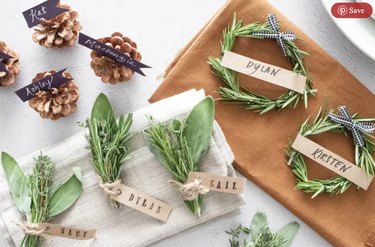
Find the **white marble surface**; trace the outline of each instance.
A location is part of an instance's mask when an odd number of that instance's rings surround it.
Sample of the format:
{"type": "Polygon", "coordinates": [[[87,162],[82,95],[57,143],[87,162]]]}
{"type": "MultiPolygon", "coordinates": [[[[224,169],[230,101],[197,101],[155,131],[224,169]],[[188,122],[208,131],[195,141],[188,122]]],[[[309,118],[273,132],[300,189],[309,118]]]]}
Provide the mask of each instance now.
{"type": "MultiPolygon", "coordinates": [[[[94,75],[89,66],[89,50],[77,45],[73,48],[60,50],[48,50],[33,43],[31,39],[32,31],[27,28],[21,12],[41,2],[36,0],[2,0],[0,7],[0,39],[5,41],[21,54],[22,71],[15,86],[0,89],[0,150],[5,150],[16,157],[20,157],[43,146],[57,142],[81,130],[75,123],[78,120],[83,120],[88,116],[94,99],[99,92],[104,92],[110,97],[116,112],[126,112],[135,110],[148,104],[147,99],[160,83],[156,78],[163,71],[179,49],[202,27],[225,1],[221,0],[211,1],[192,0],[186,1],[162,0],[158,1],[142,0],[135,1],[123,0],[112,0],[102,1],[96,0],[64,1],[80,12],[83,32],[94,37],[109,35],[115,31],[120,31],[136,40],[144,58],[143,62],[154,67],[146,71],[148,77],[135,76],[131,82],[116,86],[105,85],[94,75]],[[37,72],[53,68],[60,69],[68,66],[80,88],[81,92],[78,111],[73,115],[55,122],[43,120],[25,104],[15,96],[14,91],[20,87],[29,83],[37,72]]],[[[231,218],[221,219],[195,228],[154,245],[158,247],[167,246],[210,246],[221,247],[228,246],[227,236],[224,231],[241,223],[247,225],[250,221],[252,216],[259,210],[266,212],[271,221],[271,228],[275,230],[287,223],[295,220],[301,223],[301,228],[292,246],[316,247],[329,246],[327,242],[276,201],[249,182],[247,186],[246,195],[249,204],[241,209],[241,215],[231,218]]],[[[358,50],[343,36],[330,19],[318,0],[271,0],[271,2],[316,41],[374,92],[375,63],[358,50]]],[[[4,244],[0,240],[0,247],[4,244]]]]}

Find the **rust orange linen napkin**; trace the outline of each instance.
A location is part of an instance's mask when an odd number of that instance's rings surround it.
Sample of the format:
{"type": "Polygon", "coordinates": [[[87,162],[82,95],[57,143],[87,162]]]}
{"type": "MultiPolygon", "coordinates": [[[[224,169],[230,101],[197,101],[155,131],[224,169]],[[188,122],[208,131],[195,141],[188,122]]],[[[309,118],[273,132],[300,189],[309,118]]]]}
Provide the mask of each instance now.
{"type": "MultiPolygon", "coordinates": [[[[288,208],[335,246],[375,246],[375,183],[366,191],[357,192],[354,186],[344,194],[335,196],[321,195],[312,200],[309,195],[295,189],[295,179],[284,158],[284,150],[289,140],[295,140],[300,124],[309,116],[315,116],[327,97],[331,108],[345,104],[352,113],[358,112],[362,117],[375,117],[375,95],[368,90],[350,73],[278,11],[264,0],[233,0],[228,2],[198,34],[179,53],[166,71],[165,80],[149,100],[153,102],[192,88],[205,89],[206,93],[218,98],[216,91],[221,83],[220,79],[213,74],[210,66],[207,62],[209,56],[219,57],[223,30],[232,20],[235,11],[238,19],[243,19],[245,24],[258,21],[265,22],[268,13],[275,13],[281,24],[281,31],[294,31],[302,40],[295,41],[299,48],[311,54],[305,60],[310,75],[318,92],[317,98],[311,98],[307,110],[301,102],[296,109],[288,109],[278,112],[274,111],[263,115],[242,109],[240,106],[216,101],[216,118],[222,128],[235,155],[235,166],[244,175],[288,208]]],[[[291,65],[283,55],[274,39],[261,40],[237,38],[234,52],[282,67],[292,69],[291,65]]],[[[312,138],[318,143],[354,162],[354,149],[352,139],[342,135],[325,133],[312,138]]],[[[241,85],[252,91],[275,98],[287,90],[240,74],[241,85]]],[[[334,175],[327,169],[305,158],[307,162],[310,178],[327,178],[334,175]]]]}

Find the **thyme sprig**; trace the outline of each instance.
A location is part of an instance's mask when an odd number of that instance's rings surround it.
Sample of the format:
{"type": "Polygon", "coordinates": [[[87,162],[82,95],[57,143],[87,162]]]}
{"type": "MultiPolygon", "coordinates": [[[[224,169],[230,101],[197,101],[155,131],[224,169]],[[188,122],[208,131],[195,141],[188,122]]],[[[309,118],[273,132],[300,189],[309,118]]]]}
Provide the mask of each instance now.
{"type": "MultiPolygon", "coordinates": [[[[307,70],[303,62],[303,57],[309,54],[299,49],[294,42],[289,41],[285,41],[285,45],[289,61],[293,64],[293,72],[304,75],[307,79],[305,89],[303,94],[290,90],[275,99],[272,99],[260,94],[254,93],[242,87],[241,86],[236,72],[221,65],[221,58],[209,57],[209,63],[212,67],[215,74],[224,82],[224,86],[221,86],[218,91],[222,101],[230,102],[242,105],[249,110],[253,110],[262,114],[274,109],[280,110],[286,107],[291,107],[295,108],[300,100],[304,101],[305,108],[307,108],[309,96],[315,96],[317,90],[312,88],[312,82],[307,70]]],[[[221,45],[222,57],[225,51],[229,51],[233,49],[237,37],[253,38],[258,39],[262,39],[261,37],[251,35],[252,33],[260,31],[272,31],[266,22],[262,24],[257,22],[243,25],[242,20],[237,20],[234,14],[232,25],[224,29],[223,34],[224,39],[221,45]]]]}
{"type": "MultiPolygon", "coordinates": [[[[313,194],[312,199],[322,193],[335,194],[340,194],[345,192],[352,184],[352,182],[341,176],[335,176],[329,179],[309,179],[308,176],[306,163],[302,154],[296,150],[292,148],[292,142],[289,142],[285,153],[294,174],[297,180],[296,188],[303,191],[313,194]]],[[[346,136],[351,136],[350,132],[341,125],[334,122],[329,119],[327,110],[321,108],[312,123],[309,123],[309,118],[300,126],[299,133],[306,138],[326,132],[332,132],[342,134],[346,136]]],[[[375,164],[373,156],[375,149],[374,137],[370,134],[362,134],[364,141],[364,145],[361,149],[353,140],[355,156],[355,164],[370,175],[375,175],[375,164]]],[[[354,122],[364,122],[375,121],[375,119],[362,118],[355,113],[352,117],[354,122]]]]}

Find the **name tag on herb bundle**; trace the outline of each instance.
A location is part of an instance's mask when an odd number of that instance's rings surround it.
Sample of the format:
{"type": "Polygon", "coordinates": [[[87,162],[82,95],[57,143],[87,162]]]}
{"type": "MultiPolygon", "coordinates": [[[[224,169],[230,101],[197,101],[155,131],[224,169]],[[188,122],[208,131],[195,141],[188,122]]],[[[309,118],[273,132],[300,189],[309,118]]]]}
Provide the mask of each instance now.
{"type": "Polygon", "coordinates": [[[210,191],[215,191],[227,193],[231,193],[238,194],[243,193],[245,189],[246,179],[237,177],[232,177],[222,176],[210,173],[198,172],[193,172],[189,174],[188,181],[189,182],[193,181],[195,179],[201,179],[201,185],[205,186],[205,187],[209,188],[210,191]]]}
{"type": "Polygon", "coordinates": [[[374,176],[369,176],[365,171],[338,155],[325,148],[303,136],[299,134],[296,138],[292,146],[292,148],[296,150],[314,161],[352,182],[365,190],[367,190],[374,176]]]}
{"type": "Polygon", "coordinates": [[[69,9],[61,8],[57,7],[57,4],[61,1],[57,0],[48,0],[23,12],[23,14],[29,28],[31,28],[39,24],[42,18],[48,20],[67,11],[69,11],[69,9]]]}
{"type": "Polygon", "coordinates": [[[112,195],[111,198],[112,199],[148,215],[164,222],[167,222],[170,213],[172,209],[172,207],[166,203],[156,199],[142,192],[140,192],[128,186],[122,184],[115,188],[120,191],[119,195],[112,195]]]}
{"type": "Polygon", "coordinates": [[[63,226],[55,224],[49,223],[40,223],[38,224],[37,225],[38,230],[43,231],[43,233],[48,235],[51,236],[56,236],[68,238],[78,240],[83,240],[94,239],[96,235],[96,229],[94,229],[86,230],[63,226]]]}
{"type": "Polygon", "coordinates": [[[270,83],[295,91],[301,94],[304,92],[306,81],[306,77],[302,75],[286,69],[269,64],[244,56],[235,53],[230,51],[225,51],[224,55],[220,64],[225,67],[252,77],[263,80],[270,83]]]}

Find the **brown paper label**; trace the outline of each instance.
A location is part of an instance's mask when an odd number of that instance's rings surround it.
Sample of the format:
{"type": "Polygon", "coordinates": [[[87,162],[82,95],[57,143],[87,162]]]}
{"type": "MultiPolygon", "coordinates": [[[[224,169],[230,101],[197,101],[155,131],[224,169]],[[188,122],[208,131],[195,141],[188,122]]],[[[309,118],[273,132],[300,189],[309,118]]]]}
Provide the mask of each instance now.
{"type": "Polygon", "coordinates": [[[224,55],[220,64],[225,67],[233,70],[276,85],[284,87],[297,92],[303,95],[304,91],[306,82],[306,77],[302,75],[286,69],[273,65],[269,64],[250,58],[234,53],[230,51],[225,51],[224,55]]]}
{"type": "Polygon", "coordinates": [[[40,223],[38,226],[40,230],[45,228],[45,233],[48,235],[52,236],[56,236],[68,238],[78,240],[86,240],[95,238],[96,233],[96,229],[92,229],[86,230],[69,227],[59,225],[50,223],[40,223]]]}
{"type": "Polygon", "coordinates": [[[304,155],[341,176],[347,179],[365,190],[367,190],[374,176],[367,175],[365,171],[338,155],[321,146],[318,144],[299,134],[298,134],[292,146],[292,148],[298,151],[304,155]]]}
{"type": "Polygon", "coordinates": [[[237,177],[233,177],[221,176],[210,173],[198,172],[193,172],[189,174],[188,181],[190,182],[197,178],[201,179],[201,184],[209,188],[209,190],[214,191],[239,194],[244,192],[245,188],[246,179],[237,177]]]}
{"type": "Polygon", "coordinates": [[[166,203],[156,199],[142,192],[140,192],[132,188],[122,184],[114,189],[119,189],[121,194],[117,195],[111,196],[111,199],[115,200],[123,204],[139,211],[164,222],[167,222],[170,213],[172,209],[170,205],[166,203]]]}

